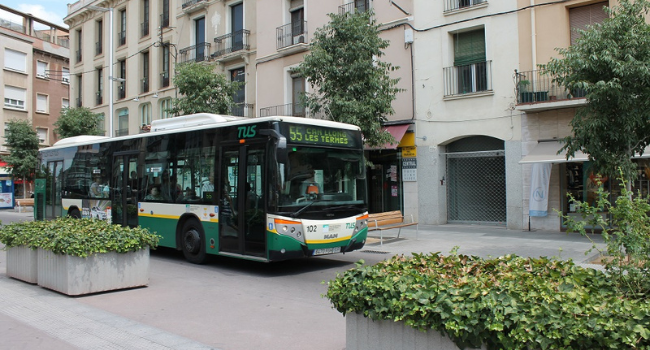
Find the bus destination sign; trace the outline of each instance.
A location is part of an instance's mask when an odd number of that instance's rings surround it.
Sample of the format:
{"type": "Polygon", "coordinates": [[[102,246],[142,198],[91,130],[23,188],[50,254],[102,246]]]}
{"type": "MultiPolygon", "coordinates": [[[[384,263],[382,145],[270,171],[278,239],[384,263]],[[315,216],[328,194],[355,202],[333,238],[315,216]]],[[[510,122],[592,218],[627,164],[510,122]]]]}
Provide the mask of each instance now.
{"type": "Polygon", "coordinates": [[[288,127],[288,133],[284,133],[288,137],[288,141],[294,143],[304,143],[328,146],[349,147],[353,147],[357,144],[357,140],[355,137],[355,133],[353,130],[335,129],[318,126],[308,125],[300,125],[290,124],[288,127]]]}

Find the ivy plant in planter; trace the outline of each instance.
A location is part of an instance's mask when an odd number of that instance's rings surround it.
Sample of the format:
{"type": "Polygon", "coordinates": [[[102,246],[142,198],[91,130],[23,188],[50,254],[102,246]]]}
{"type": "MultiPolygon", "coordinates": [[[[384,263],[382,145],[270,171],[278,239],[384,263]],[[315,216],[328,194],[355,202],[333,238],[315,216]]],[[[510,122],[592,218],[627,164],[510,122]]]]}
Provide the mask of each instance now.
{"type": "Polygon", "coordinates": [[[354,313],[373,319],[400,322],[421,331],[434,330],[448,336],[461,348],[486,346],[490,349],[650,349],[650,306],[645,297],[622,296],[606,274],[596,270],[575,266],[572,261],[562,261],[545,258],[525,258],[512,255],[488,259],[459,255],[444,256],[436,254],[415,254],[411,257],[397,256],[372,266],[365,266],[361,261],[355,268],[338,275],[334,280],[330,281],[326,295],[336,309],[343,314],[354,313]]]}
{"type": "MultiPolygon", "coordinates": [[[[44,287],[56,290],[69,295],[75,295],[147,285],[148,281],[149,248],[156,248],[160,237],[143,228],[131,228],[113,225],[101,220],[85,219],[77,219],[66,217],[50,221],[18,222],[0,228],[0,240],[8,251],[8,257],[12,248],[25,248],[38,251],[36,261],[37,278],[35,282],[44,287]]],[[[8,275],[13,267],[7,266],[8,275]]]]}

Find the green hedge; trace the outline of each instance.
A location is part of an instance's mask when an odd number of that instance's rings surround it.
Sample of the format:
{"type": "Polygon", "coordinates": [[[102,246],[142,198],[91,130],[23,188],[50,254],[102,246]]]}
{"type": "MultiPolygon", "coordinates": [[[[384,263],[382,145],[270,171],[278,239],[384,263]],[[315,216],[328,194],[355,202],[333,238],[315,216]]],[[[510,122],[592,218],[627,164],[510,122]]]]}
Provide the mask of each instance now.
{"type": "Polygon", "coordinates": [[[401,321],[418,330],[436,330],[448,335],[460,348],[486,345],[491,349],[650,349],[650,305],[643,297],[636,299],[622,297],[603,272],[577,266],[571,261],[562,261],[545,258],[524,258],[512,255],[489,259],[459,255],[444,256],[436,254],[415,254],[411,257],[397,256],[372,266],[365,266],[361,260],[355,268],[338,275],[329,285],[326,296],[340,313],[360,313],[371,319],[401,321]]]}
{"type": "Polygon", "coordinates": [[[18,222],[3,226],[0,230],[0,241],[8,248],[16,246],[25,246],[35,249],[40,248],[51,251],[57,254],[63,254],[84,257],[98,253],[114,252],[123,253],[137,251],[147,247],[155,248],[158,244],[160,236],[150,233],[147,229],[139,228],[130,228],[110,224],[105,221],[92,219],[77,219],[69,217],[64,217],[49,221],[34,221],[18,222]]]}

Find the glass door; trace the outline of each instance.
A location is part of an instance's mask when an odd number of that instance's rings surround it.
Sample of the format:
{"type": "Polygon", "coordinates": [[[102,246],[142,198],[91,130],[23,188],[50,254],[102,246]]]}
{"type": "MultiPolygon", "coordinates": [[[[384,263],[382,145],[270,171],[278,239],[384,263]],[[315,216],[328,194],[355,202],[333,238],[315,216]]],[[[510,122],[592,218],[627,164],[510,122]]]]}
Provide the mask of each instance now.
{"type": "Polygon", "coordinates": [[[220,251],[263,257],[266,257],[266,218],[263,194],[265,185],[264,179],[265,144],[251,145],[224,147],[221,160],[219,212],[220,232],[220,251]]]}
{"type": "Polygon", "coordinates": [[[137,184],[137,180],[133,179],[137,171],[137,159],[135,155],[115,155],[113,162],[113,171],[111,179],[112,203],[112,223],[135,228],[138,224],[137,203],[137,189],[133,188],[133,183],[137,184]]]}
{"type": "Polygon", "coordinates": [[[53,219],[62,215],[61,185],[63,180],[62,175],[63,161],[54,161],[48,162],[47,167],[49,172],[50,178],[46,183],[45,212],[45,219],[53,219]]]}

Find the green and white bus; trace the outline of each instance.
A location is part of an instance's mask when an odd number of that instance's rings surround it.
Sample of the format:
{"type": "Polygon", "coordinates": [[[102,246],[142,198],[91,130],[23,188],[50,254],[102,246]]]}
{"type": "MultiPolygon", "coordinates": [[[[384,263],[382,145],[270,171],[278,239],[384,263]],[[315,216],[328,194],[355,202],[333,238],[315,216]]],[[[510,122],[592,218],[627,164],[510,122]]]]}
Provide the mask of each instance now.
{"type": "Polygon", "coordinates": [[[188,261],[202,264],[210,254],[267,262],[353,251],[364,247],[367,235],[367,191],[362,137],[359,127],[328,121],[284,116],[248,118],[207,114],[195,114],[154,121],[151,126],[151,132],[119,137],[81,136],[64,139],[40,152],[40,174],[44,200],[36,202],[36,216],[47,220],[58,216],[87,217],[109,220],[114,224],[145,227],[162,236],[159,245],[181,250],[188,261]]]}

